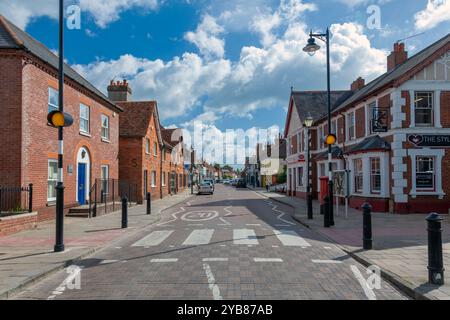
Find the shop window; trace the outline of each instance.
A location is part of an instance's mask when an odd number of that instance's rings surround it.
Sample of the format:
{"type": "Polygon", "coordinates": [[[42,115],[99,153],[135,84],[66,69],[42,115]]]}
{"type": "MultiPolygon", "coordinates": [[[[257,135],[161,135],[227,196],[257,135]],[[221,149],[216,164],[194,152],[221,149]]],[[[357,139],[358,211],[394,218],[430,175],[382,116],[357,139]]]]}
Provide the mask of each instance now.
{"type": "Polygon", "coordinates": [[[420,190],[435,190],[435,158],[427,156],[417,156],[416,159],[416,188],[420,190]]]}

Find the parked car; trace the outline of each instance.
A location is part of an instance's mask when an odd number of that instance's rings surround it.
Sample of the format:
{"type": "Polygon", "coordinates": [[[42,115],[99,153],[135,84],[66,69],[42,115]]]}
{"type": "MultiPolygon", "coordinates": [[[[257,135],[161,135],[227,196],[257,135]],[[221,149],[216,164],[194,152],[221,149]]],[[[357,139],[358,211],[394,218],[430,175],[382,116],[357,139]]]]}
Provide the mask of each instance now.
{"type": "Polygon", "coordinates": [[[232,186],[236,186],[238,181],[238,179],[233,179],[231,183],[232,186]]]}
{"type": "Polygon", "coordinates": [[[230,185],[231,183],[231,181],[226,179],[227,180],[223,180],[223,184],[226,185],[230,185]]]}
{"type": "Polygon", "coordinates": [[[205,194],[211,194],[211,196],[214,192],[214,189],[212,184],[204,181],[205,182],[200,183],[199,187],[198,188],[198,195],[205,194]]]}
{"type": "Polygon", "coordinates": [[[246,188],[247,186],[246,181],[243,179],[239,179],[236,185],[237,188],[246,188]]]}
{"type": "Polygon", "coordinates": [[[214,192],[215,187],[214,180],[212,179],[206,178],[208,179],[203,179],[202,183],[203,182],[210,183],[213,189],[214,192]]]}

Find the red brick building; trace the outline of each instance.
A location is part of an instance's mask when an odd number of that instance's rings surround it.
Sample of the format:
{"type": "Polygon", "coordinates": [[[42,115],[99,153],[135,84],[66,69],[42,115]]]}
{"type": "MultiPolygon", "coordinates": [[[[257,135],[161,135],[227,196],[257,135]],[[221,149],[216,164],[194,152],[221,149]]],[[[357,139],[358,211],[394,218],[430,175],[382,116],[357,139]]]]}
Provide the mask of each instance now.
{"type": "MultiPolygon", "coordinates": [[[[57,174],[57,130],[47,125],[47,113],[58,108],[58,57],[39,42],[0,15],[0,99],[2,103],[0,110],[0,146],[3,150],[0,163],[0,186],[24,186],[30,183],[34,184],[33,209],[38,212],[38,220],[50,219],[54,217],[56,195],[55,190],[57,174]]],[[[65,111],[73,116],[74,124],[64,130],[64,168],[65,204],[67,209],[88,202],[90,188],[96,179],[118,178],[119,170],[118,160],[119,144],[119,115],[123,110],[111,101],[66,64],[65,69],[64,103],[65,111]]]]}
{"type": "Polygon", "coordinates": [[[167,188],[168,194],[175,194],[186,189],[188,181],[188,173],[185,169],[184,165],[185,153],[185,149],[183,146],[183,138],[181,129],[166,129],[162,128],[162,134],[166,149],[166,157],[163,161],[162,169],[168,183],[167,188]]]}
{"type": "MultiPolygon", "coordinates": [[[[450,123],[450,34],[410,58],[403,43],[396,43],[392,52],[387,59],[387,72],[368,84],[361,77],[353,83],[349,91],[333,92],[332,131],[339,139],[333,150],[333,170],[349,170],[350,207],[359,208],[363,202],[369,202],[377,212],[406,213],[428,213],[432,211],[448,214],[450,206],[450,123]]],[[[326,92],[292,92],[285,132],[288,143],[288,191],[292,196],[305,197],[308,173],[305,160],[309,144],[313,155],[310,178],[315,195],[320,194],[319,177],[328,176],[327,147],[324,143],[324,137],[328,132],[326,109],[326,92]],[[302,123],[309,114],[314,118],[310,144],[302,123]]]]}

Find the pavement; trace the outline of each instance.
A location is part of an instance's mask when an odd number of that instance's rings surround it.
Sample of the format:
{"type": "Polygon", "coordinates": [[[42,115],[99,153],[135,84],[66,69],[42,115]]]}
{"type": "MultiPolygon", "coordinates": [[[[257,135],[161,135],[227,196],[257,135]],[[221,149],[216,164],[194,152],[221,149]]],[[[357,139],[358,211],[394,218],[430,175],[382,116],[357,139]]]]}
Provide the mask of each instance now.
{"type": "Polygon", "coordinates": [[[190,193],[187,189],[185,192],[159,200],[152,201],[152,215],[146,215],[146,205],[130,207],[128,213],[128,229],[121,229],[121,211],[90,219],[82,218],[65,217],[64,224],[64,233],[65,251],[61,253],[54,253],[53,248],[55,240],[55,220],[38,224],[37,229],[25,231],[4,237],[0,237],[0,299],[9,298],[46,277],[102,249],[108,245],[113,245],[116,241],[129,237],[161,219],[161,212],[191,197],[190,193]]]}
{"type": "MultiPolygon", "coordinates": [[[[319,233],[336,244],[351,256],[366,266],[375,265],[380,267],[385,278],[392,282],[410,296],[417,299],[437,299],[450,300],[450,272],[445,272],[445,285],[439,286],[428,284],[428,273],[427,224],[425,219],[427,215],[422,214],[396,215],[381,213],[372,213],[373,235],[373,250],[366,251],[362,249],[362,214],[359,210],[349,209],[347,219],[344,213],[344,207],[340,206],[339,216],[335,214],[335,226],[331,228],[323,228],[323,217],[319,213],[319,203],[315,200],[313,206],[314,220],[307,220],[306,201],[298,198],[288,197],[284,194],[274,193],[259,188],[254,190],[266,197],[289,206],[295,208],[293,216],[298,222],[319,233]]],[[[443,237],[443,248],[444,268],[450,266],[450,218],[444,215],[442,239],[443,237]]]]}
{"type": "Polygon", "coordinates": [[[57,300],[100,299],[217,300],[309,300],[400,300],[409,299],[402,292],[376,275],[367,273],[368,269],[322,235],[294,221],[292,217],[294,210],[290,206],[273,201],[251,190],[234,188],[230,186],[217,185],[215,194],[191,197],[163,212],[160,220],[112,244],[105,245],[103,249],[88,256],[26,288],[16,295],[13,299],[40,299],[57,300]]]}

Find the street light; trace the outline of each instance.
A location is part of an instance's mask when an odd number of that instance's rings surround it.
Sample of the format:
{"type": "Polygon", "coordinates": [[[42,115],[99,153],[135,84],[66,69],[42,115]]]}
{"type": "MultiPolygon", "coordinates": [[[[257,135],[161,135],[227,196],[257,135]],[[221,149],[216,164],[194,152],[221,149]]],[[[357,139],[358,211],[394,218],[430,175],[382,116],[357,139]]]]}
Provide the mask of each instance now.
{"type": "Polygon", "coordinates": [[[191,147],[191,163],[190,170],[191,186],[191,194],[193,194],[194,172],[193,174],[194,160],[194,150],[192,144],[191,147]]]}
{"type": "MultiPolygon", "coordinates": [[[[330,34],[328,27],[325,34],[315,34],[311,30],[307,45],[302,50],[312,56],[322,47],[316,44],[315,39],[318,39],[326,43],[327,65],[327,83],[328,105],[328,136],[332,136],[331,127],[331,106],[330,73],[330,34]]],[[[325,221],[324,225],[327,227],[334,226],[333,201],[333,191],[332,168],[332,144],[328,144],[328,158],[329,176],[328,195],[329,199],[329,203],[328,207],[324,216],[325,221]]]]}
{"type": "Polygon", "coordinates": [[[311,139],[310,130],[313,124],[314,120],[311,116],[310,114],[304,121],[304,126],[306,127],[307,133],[307,142],[308,140],[307,147],[307,215],[309,220],[313,219],[312,198],[310,180],[310,153],[311,139]]]}

